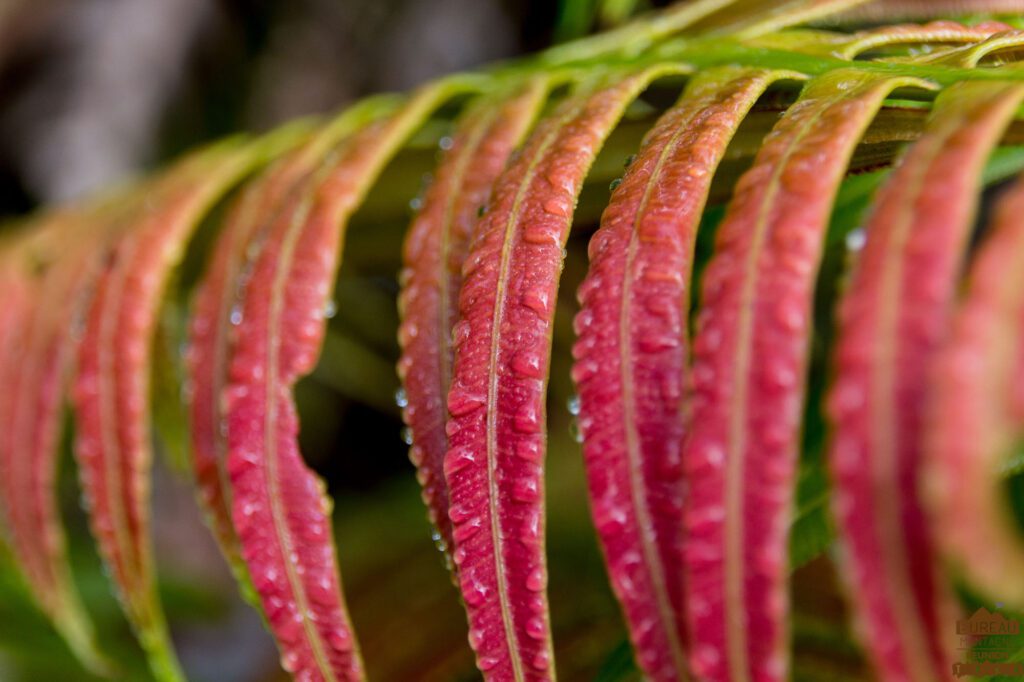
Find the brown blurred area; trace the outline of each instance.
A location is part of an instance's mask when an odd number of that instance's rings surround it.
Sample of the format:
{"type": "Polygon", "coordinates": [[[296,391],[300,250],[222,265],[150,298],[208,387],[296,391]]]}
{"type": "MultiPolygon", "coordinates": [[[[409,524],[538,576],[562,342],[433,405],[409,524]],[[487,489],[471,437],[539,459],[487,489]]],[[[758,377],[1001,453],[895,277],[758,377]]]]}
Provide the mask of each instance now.
{"type": "Polygon", "coordinates": [[[40,203],[65,201],[103,188],[196,143],[241,130],[262,130],[298,116],[334,110],[369,92],[406,89],[439,74],[468,68],[548,43],[557,3],[496,0],[35,0],[1,0],[0,5],[0,214],[20,213],[40,203]]]}

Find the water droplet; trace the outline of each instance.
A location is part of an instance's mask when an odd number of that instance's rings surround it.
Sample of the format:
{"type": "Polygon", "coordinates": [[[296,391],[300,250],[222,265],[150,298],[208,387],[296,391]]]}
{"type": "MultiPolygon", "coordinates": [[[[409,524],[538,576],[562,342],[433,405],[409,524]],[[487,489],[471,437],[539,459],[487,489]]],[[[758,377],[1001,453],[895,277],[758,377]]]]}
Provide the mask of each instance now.
{"type": "Polygon", "coordinates": [[[538,640],[544,639],[546,635],[546,628],[542,619],[537,617],[533,617],[527,620],[526,628],[527,634],[531,637],[538,640]]]}
{"type": "Polygon", "coordinates": [[[523,293],[521,299],[522,304],[526,306],[535,312],[540,316],[545,317],[548,315],[550,307],[550,296],[548,291],[537,287],[536,289],[528,290],[523,293]]]}
{"type": "Polygon", "coordinates": [[[708,525],[715,525],[721,523],[725,517],[725,511],[723,505],[712,504],[699,508],[691,509],[687,516],[687,525],[696,530],[702,529],[708,525]]]}
{"type": "Polygon", "coordinates": [[[471,323],[467,320],[461,320],[455,324],[452,331],[453,344],[456,346],[460,346],[468,340],[471,334],[471,323]]]}
{"type": "Polygon", "coordinates": [[[530,434],[538,432],[541,427],[541,417],[537,406],[533,400],[529,400],[523,404],[515,415],[513,424],[515,429],[520,432],[530,434]]]}
{"type": "Polygon", "coordinates": [[[337,305],[335,301],[329,300],[326,304],[324,308],[323,315],[324,319],[331,319],[335,317],[338,311],[337,305]]]}
{"type": "Polygon", "coordinates": [[[408,406],[408,402],[407,393],[404,387],[400,387],[395,391],[394,398],[396,405],[400,408],[404,408],[408,406]]]}
{"type": "Polygon", "coordinates": [[[553,245],[557,243],[557,240],[550,230],[546,229],[542,226],[529,226],[524,229],[522,236],[524,242],[534,245],[553,245]]]}
{"type": "Polygon", "coordinates": [[[516,447],[516,455],[521,459],[531,462],[537,462],[541,459],[540,447],[538,443],[531,439],[520,440],[516,447]]]}
{"type": "Polygon", "coordinates": [[[703,458],[707,464],[714,468],[719,468],[724,464],[725,458],[725,451],[718,443],[709,443],[702,449],[702,453],[703,458]]]}
{"type": "Polygon", "coordinates": [[[260,242],[256,240],[252,240],[247,244],[246,249],[246,259],[249,261],[253,261],[259,256],[261,248],[260,242]]]}
{"type": "Polygon", "coordinates": [[[599,366],[597,362],[592,360],[580,360],[573,365],[571,372],[571,379],[578,385],[587,381],[597,374],[599,370],[599,366]]]}
{"type": "Polygon", "coordinates": [[[536,509],[529,509],[526,514],[521,529],[519,540],[525,545],[532,546],[539,544],[541,537],[542,520],[540,511],[536,509]]]}
{"type": "Polygon", "coordinates": [[[406,445],[413,445],[414,440],[413,436],[413,432],[410,427],[406,426],[401,429],[400,436],[403,441],[406,445]]]}
{"type": "Polygon", "coordinates": [[[572,419],[569,424],[569,433],[574,442],[579,443],[584,443],[584,435],[583,430],[580,428],[579,419],[572,419]]]}
{"type": "Polygon", "coordinates": [[[620,505],[605,500],[603,503],[595,506],[595,512],[594,516],[595,524],[602,534],[606,534],[619,532],[627,523],[628,517],[625,511],[620,505]]]}
{"type": "Polygon", "coordinates": [[[570,414],[574,416],[578,416],[580,412],[581,406],[581,401],[579,395],[574,395],[568,399],[567,404],[567,408],[570,414]]]}
{"type": "Polygon", "coordinates": [[[463,575],[461,586],[464,599],[469,606],[479,606],[486,600],[489,593],[489,589],[485,583],[467,575],[463,575]]]}
{"type": "Polygon", "coordinates": [[[544,202],[542,206],[543,210],[548,214],[560,217],[568,217],[570,214],[570,210],[564,201],[558,198],[552,198],[544,202]]]}
{"type": "Polygon", "coordinates": [[[449,509],[449,517],[454,524],[460,524],[472,516],[472,510],[467,506],[463,504],[453,504],[449,509]]]}
{"type": "Polygon", "coordinates": [[[472,649],[476,651],[485,638],[484,632],[477,628],[470,628],[468,635],[469,643],[472,649]]]}
{"type": "Polygon", "coordinates": [[[584,334],[592,326],[594,318],[594,314],[592,310],[588,308],[585,308],[580,310],[574,318],[573,322],[574,332],[579,336],[584,334]]]}
{"type": "Polygon", "coordinates": [[[408,347],[418,336],[419,329],[417,324],[411,319],[407,319],[398,327],[398,336],[399,344],[403,347],[408,347]]]}
{"type": "Polygon", "coordinates": [[[417,196],[409,201],[409,207],[411,211],[416,212],[420,211],[423,206],[423,202],[422,198],[417,196]]]}
{"type": "Polygon", "coordinates": [[[439,139],[438,146],[442,151],[448,151],[453,147],[454,143],[453,138],[449,136],[444,136],[439,139]]]}
{"type": "Polygon", "coordinates": [[[478,659],[478,665],[481,671],[489,671],[495,668],[501,662],[497,657],[489,656],[484,656],[478,659]]]}
{"type": "Polygon", "coordinates": [[[529,378],[540,379],[544,379],[544,371],[542,365],[542,359],[540,355],[530,350],[523,350],[516,354],[511,361],[511,366],[514,371],[519,374],[529,378]]]}
{"type": "Polygon", "coordinates": [[[445,474],[449,476],[464,469],[475,462],[475,453],[469,448],[456,448],[448,452],[445,457],[443,464],[445,474]]]}
{"type": "Polygon", "coordinates": [[[296,671],[299,663],[299,656],[297,652],[293,651],[289,651],[281,657],[281,664],[285,671],[291,673],[296,671]]]}
{"type": "Polygon", "coordinates": [[[229,321],[231,325],[236,326],[240,325],[243,320],[243,312],[241,306],[236,303],[231,309],[229,317],[229,321]]]}
{"type": "Polygon", "coordinates": [[[784,299],[778,303],[776,310],[776,317],[779,323],[786,329],[790,331],[800,331],[804,328],[806,316],[802,306],[791,301],[784,299]]]}
{"type": "Polygon", "coordinates": [[[866,231],[862,228],[856,228],[847,234],[845,240],[845,244],[848,250],[855,252],[860,251],[864,246],[866,242],[866,231]]]}
{"type": "Polygon", "coordinates": [[[617,178],[612,180],[609,186],[609,191],[614,191],[620,186],[622,182],[622,178],[617,178]]]}
{"type": "Polygon", "coordinates": [[[535,502],[539,497],[539,489],[537,479],[530,477],[516,481],[513,487],[512,497],[516,500],[522,502],[535,502]]]}
{"type": "Polygon", "coordinates": [[[625,158],[624,164],[624,168],[629,168],[633,163],[636,159],[636,154],[632,154],[625,158]]]}
{"type": "Polygon", "coordinates": [[[343,650],[350,650],[352,643],[352,639],[350,633],[344,629],[335,629],[328,636],[329,642],[334,649],[343,650]]]}
{"type": "Polygon", "coordinates": [[[678,337],[670,334],[647,334],[638,339],[638,346],[641,351],[647,353],[655,353],[679,347],[680,341],[678,337]]]}
{"type": "Polygon", "coordinates": [[[447,545],[442,536],[436,529],[432,533],[432,539],[434,543],[437,550],[443,553],[447,551],[447,545]]]}
{"type": "Polygon", "coordinates": [[[486,214],[487,210],[487,206],[486,205],[482,205],[478,207],[477,212],[477,218],[481,218],[486,214]]]}
{"type": "Polygon", "coordinates": [[[719,664],[721,658],[718,650],[711,645],[703,644],[695,648],[693,657],[694,667],[697,673],[710,676],[713,671],[719,664]]]}
{"type": "MultiPolygon", "coordinates": [[[[550,655],[545,651],[541,651],[535,655],[532,661],[532,665],[535,669],[543,671],[548,669],[550,665],[550,655]]],[[[536,638],[540,640],[540,637],[536,638]]]]}
{"type": "Polygon", "coordinates": [[[482,519],[478,516],[474,516],[457,525],[453,531],[453,538],[456,543],[461,543],[476,535],[482,529],[483,523],[482,519]]]}
{"type": "Polygon", "coordinates": [[[547,577],[543,568],[538,566],[531,571],[527,577],[526,586],[530,591],[536,592],[540,592],[546,587],[547,577]]]}
{"type": "Polygon", "coordinates": [[[486,400],[485,396],[472,393],[462,389],[454,388],[450,391],[447,403],[450,414],[456,417],[468,414],[476,410],[485,404],[486,400]]]}

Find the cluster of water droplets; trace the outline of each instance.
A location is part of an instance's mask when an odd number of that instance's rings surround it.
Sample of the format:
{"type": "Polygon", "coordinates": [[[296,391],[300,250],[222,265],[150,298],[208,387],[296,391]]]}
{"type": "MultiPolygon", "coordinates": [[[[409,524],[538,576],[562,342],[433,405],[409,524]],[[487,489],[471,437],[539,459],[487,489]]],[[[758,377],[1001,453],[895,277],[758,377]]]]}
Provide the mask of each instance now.
{"type": "MultiPolygon", "coordinates": [[[[408,407],[409,401],[405,387],[399,387],[394,394],[394,402],[401,411],[408,407]]],[[[400,433],[401,440],[407,445],[412,446],[414,443],[413,432],[410,426],[406,425],[401,428],[400,433]]]]}

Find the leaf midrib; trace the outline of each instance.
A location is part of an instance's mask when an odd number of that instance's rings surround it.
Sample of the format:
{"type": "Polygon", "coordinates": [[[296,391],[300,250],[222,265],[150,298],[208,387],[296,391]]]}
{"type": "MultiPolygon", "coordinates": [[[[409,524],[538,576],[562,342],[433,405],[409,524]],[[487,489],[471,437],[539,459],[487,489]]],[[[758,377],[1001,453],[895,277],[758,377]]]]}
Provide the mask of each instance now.
{"type": "Polygon", "coordinates": [[[537,170],[566,123],[580,114],[585,106],[585,100],[582,94],[577,96],[571,108],[557,119],[538,145],[521,180],[505,223],[498,277],[495,288],[495,307],[491,327],[488,372],[490,379],[488,383],[486,438],[487,456],[488,502],[491,530],[494,548],[493,557],[501,614],[515,682],[525,681],[524,673],[518,650],[517,637],[514,629],[502,557],[503,536],[497,507],[500,493],[496,478],[497,460],[498,368],[501,339],[501,324],[505,315],[509,270],[514,243],[512,236],[518,226],[523,201],[536,176],[537,170]]]}
{"type": "Polygon", "coordinates": [[[491,124],[497,118],[497,110],[492,107],[475,124],[455,167],[450,187],[452,191],[447,192],[441,221],[438,269],[439,295],[438,323],[439,355],[439,387],[441,396],[447,396],[452,376],[452,326],[453,312],[450,306],[450,291],[451,277],[449,273],[448,260],[451,239],[452,221],[466,174],[479,148],[479,144],[487,133],[491,124]]]}
{"type": "Polygon", "coordinates": [[[632,272],[638,246],[638,230],[645,217],[652,191],[660,179],[662,169],[668,158],[676,149],[680,140],[696,117],[697,112],[691,109],[685,119],[679,122],[669,141],[663,148],[645,186],[643,195],[634,216],[622,279],[622,302],[619,324],[620,365],[623,401],[623,422],[626,438],[626,448],[629,465],[630,493],[640,532],[639,538],[646,565],[651,574],[659,617],[668,640],[674,665],[680,680],[687,680],[685,657],[675,621],[655,537],[645,495],[641,456],[637,431],[634,386],[631,314],[632,272]]]}
{"type": "MultiPolygon", "coordinates": [[[[744,269],[745,274],[740,300],[740,309],[733,376],[733,393],[736,397],[730,414],[728,451],[726,455],[725,490],[725,536],[724,597],[726,605],[727,650],[728,668],[733,679],[742,682],[750,679],[745,622],[743,564],[743,479],[741,475],[745,456],[748,388],[754,311],[751,304],[758,271],[757,265],[766,236],[768,215],[775,202],[783,172],[796,149],[814,125],[815,119],[804,122],[799,130],[789,141],[784,152],[775,163],[765,188],[753,230],[753,236],[744,269]]],[[[830,99],[830,105],[841,100],[842,95],[830,99]]]]}
{"type": "MultiPolygon", "coordinates": [[[[277,439],[278,411],[277,389],[279,382],[279,353],[281,342],[281,318],[285,293],[293,264],[294,251],[307,218],[313,210],[316,194],[315,189],[308,194],[292,215],[283,240],[273,283],[271,304],[267,318],[268,340],[266,354],[265,402],[264,440],[266,468],[265,478],[275,532],[281,551],[280,558],[302,620],[302,626],[318,669],[328,682],[336,682],[337,678],[327,660],[320,634],[309,618],[310,612],[304,586],[290,557],[294,552],[290,529],[284,517],[279,491],[277,439]]],[[[322,177],[317,177],[313,184],[315,188],[322,177]]]]}

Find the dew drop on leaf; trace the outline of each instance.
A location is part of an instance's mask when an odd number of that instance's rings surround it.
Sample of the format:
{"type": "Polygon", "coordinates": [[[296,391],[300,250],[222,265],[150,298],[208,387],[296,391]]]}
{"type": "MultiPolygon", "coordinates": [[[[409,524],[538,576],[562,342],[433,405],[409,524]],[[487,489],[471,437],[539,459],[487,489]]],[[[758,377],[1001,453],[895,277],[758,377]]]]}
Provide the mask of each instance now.
{"type": "Polygon", "coordinates": [[[580,427],[578,419],[571,419],[569,426],[570,435],[574,442],[579,443],[583,443],[584,439],[583,431],[580,427]]]}
{"type": "Polygon", "coordinates": [[[445,553],[447,550],[447,545],[439,531],[435,530],[432,533],[432,539],[435,545],[436,549],[440,552],[445,553]]]}
{"type": "Polygon", "coordinates": [[[857,228],[846,234],[845,243],[848,250],[854,252],[860,251],[864,246],[866,242],[866,231],[862,228],[857,228]]]}

